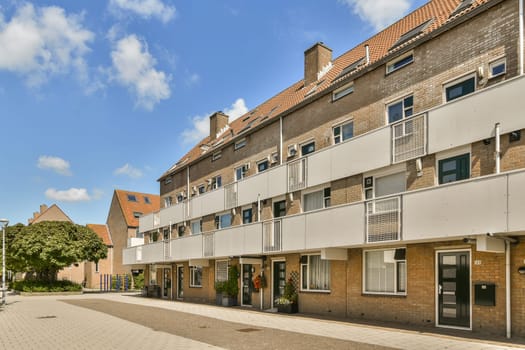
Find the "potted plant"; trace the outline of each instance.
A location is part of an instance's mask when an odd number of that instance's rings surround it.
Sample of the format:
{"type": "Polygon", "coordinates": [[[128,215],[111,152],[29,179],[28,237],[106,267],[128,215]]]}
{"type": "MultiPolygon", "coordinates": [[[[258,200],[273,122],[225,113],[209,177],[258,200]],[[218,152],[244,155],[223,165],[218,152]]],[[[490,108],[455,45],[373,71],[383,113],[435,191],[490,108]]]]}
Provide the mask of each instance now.
{"type": "Polygon", "coordinates": [[[238,267],[235,265],[229,267],[228,272],[228,280],[224,282],[222,293],[222,306],[233,306],[237,305],[237,298],[239,291],[238,281],[239,275],[238,267]]]}
{"type": "Polygon", "coordinates": [[[216,296],[216,305],[222,305],[223,293],[224,293],[225,285],[226,282],[224,281],[217,281],[215,282],[216,296]]]}
{"type": "Polygon", "coordinates": [[[291,278],[285,283],[284,291],[283,295],[279,297],[274,301],[277,306],[278,312],[285,313],[298,313],[298,294],[291,278]]]}

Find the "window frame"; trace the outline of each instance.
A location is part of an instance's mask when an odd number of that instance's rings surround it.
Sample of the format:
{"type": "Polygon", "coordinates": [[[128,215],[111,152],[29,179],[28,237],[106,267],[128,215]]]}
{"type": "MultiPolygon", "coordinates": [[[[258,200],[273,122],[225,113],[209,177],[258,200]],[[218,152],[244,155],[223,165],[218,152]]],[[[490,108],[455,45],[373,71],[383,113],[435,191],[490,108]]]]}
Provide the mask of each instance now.
{"type": "Polygon", "coordinates": [[[386,67],[386,75],[388,75],[405,67],[411,64],[415,61],[414,52],[415,51],[411,50],[387,62],[386,67]],[[408,58],[408,57],[412,57],[410,61],[405,62],[400,65],[397,65],[401,62],[402,62],[408,58]]]}
{"type": "Polygon", "coordinates": [[[218,160],[221,159],[222,155],[222,151],[220,150],[218,151],[217,151],[213,153],[212,152],[211,161],[214,162],[218,160]]]}
{"type": "Polygon", "coordinates": [[[173,198],[171,196],[167,196],[165,197],[164,198],[164,206],[165,208],[170,207],[171,207],[173,203],[173,198]]]}
{"type": "Polygon", "coordinates": [[[385,106],[386,122],[387,125],[395,124],[396,123],[408,119],[414,115],[414,97],[413,93],[411,93],[387,102],[385,106]],[[398,104],[401,103],[401,108],[402,114],[401,118],[390,122],[390,107],[398,104]],[[408,108],[406,105],[406,100],[411,99],[412,103],[408,108]],[[410,114],[406,114],[408,110],[410,110],[410,114]]]}
{"type": "Polygon", "coordinates": [[[354,84],[353,81],[349,83],[348,83],[337,89],[332,92],[332,102],[334,102],[348,95],[352,94],[355,90],[354,84]]]}
{"type": "Polygon", "coordinates": [[[127,196],[127,200],[130,202],[138,202],[138,200],[135,194],[129,194],[128,192],[127,196]]]}
{"type": "Polygon", "coordinates": [[[253,223],[253,208],[251,207],[247,208],[245,208],[241,209],[241,214],[242,224],[248,224],[253,223]],[[250,212],[249,219],[249,221],[247,222],[245,222],[245,212],[249,212],[248,211],[250,212]]]}
{"type": "Polygon", "coordinates": [[[449,103],[466,96],[476,92],[477,90],[478,80],[477,73],[475,72],[470,72],[466,74],[443,83],[442,85],[443,87],[443,103],[449,103]],[[469,80],[473,78],[474,80],[474,91],[471,92],[454,98],[450,100],[447,99],[447,89],[460,84],[469,80]]]}
{"type": "Polygon", "coordinates": [[[506,74],[507,72],[507,61],[505,56],[498,58],[491,61],[488,66],[489,66],[488,79],[490,79],[502,76],[506,74]],[[499,65],[503,65],[503,71],[495,74],[493,74],[493,69],[499,65]]]}
{"type": "Polygon", "coordinates": [[[302,157],[315,152],[316,150],[315,140],[314,139],[310,139],[310,140],[305,141],[299,144],[299,145],[301,156],[302,157]],[[310,145],[311,144],[313,144],[313,151],[309,152],[305,154],[303,151],[303,148],[310,145]]]}
{"type": "Polygon", "coordinates": [[[198,266],[191,266],[189,267],[190,271],[190,282],[189,287],[192,288],[202,288],[203,272],[203,268],[198,266]],[[194,273],[196,273],[196,272],[200,274],[200,284],[196,284],[195,281],[195,277],[194,273]]]}
{"type": "Polygon", "coordinates": [[[270,161],[266,158],[261,160],[257,162],[256,161],[257,169],[257,173],[261,173],[268,170],[270,167],[270,161]],[[261,164],[263,164],[266,163],[266,168],[262,170],[259,168],[261,164]]]}
{"type": "Polygon", "coordinates": [[[330,260],[325,260],[321,259],[321,254],[317,253],[312,254],[302,254],[300,264],[300,291],[303,292],[329,293],[331,293],[331,274],[332,270],[330,260]],[[310,271],[311,257],[315,256],[319,257],[319,262],[325,262],[328,266],[328,279],[329,287],[326,289],[316,289],[310,288],[310,271]],[[306,277],[307,275],[306,283],[307,287],[305,289],[303,285],[304,281],[304,275],[305,273],[304,268],[306,268],[306,277]],[[307,257],[307,262],[303,264],[302,259],[303,257],[307,257]]]}
{"type": "MultiPolygon", "coordinates": [[[[406,296],[408,293],[408,277],[407,266],[406,251],[406,247],[393,247],[395,248],[377,249],[371,249],[363,250],[362,259],[362,293],[370,295],[389,295],[406,296]],[[385,252],[388,251],[393,251],[394,259],[394,274],[393,278],[394,282],[394,292],[382,291],[367,291],[367,284],[367,253],[374,252],[385,252]],[[400,261],[404,264],[404,270],[405,284],[404,289],[399,289],[399,279],[400,275],[398,270],[400,261]],[[395,260],[395,251],[398,249],[405,249],[405,259],[395,260]]],[[[384,254],[383,256],[383,265],[384,263],[384,254]]]]}
{"type": "Polygon", "coordinates": [[[227,228],[232,227],[233,221],[233,217],[230,211],[225,211],[227,212],[217,213],[215,216],[215,226],[216,230],[219,230],[227,228]],[[230,225],[228,226],[222,227],[222,217],[229,215],[230,217],[230,225]]]}
{"type": "Polygon", "coordinates": [[[301,196],[301,210],[304,214],[305,213],[313,211],[325,209],[330,207],[331,205],[331,188],[329,184],[328,185],[324,185],[315,187],[315,188],[304,191],[303,192],[301,196]],[[322,192],[323,201],[323,207],[321,208],[314,209],[307,211],[305,211],[305,197],[307,196],[318,192],[322,192]]]}
{"type": "Polygon", "coordinates": [[[235,181],[239,181],[245,178],[247,171],[246,165],[244,164],[240,166],[235,168],[234,169],[234,175],[235,181]],[[240,171],[240,175],[239,173],[240,171]]]}
{"type": "Polygon", "coordinates": [[[198,218],[200,219],[191,220],[190,223],[190,227],[191,235],[197,235],[202,233],[202,218],[198,218]],[[200,224],[199,225],[199,232],[194,232],[193,228],[196,223],[200,224]]]}
{"type": "MultiPolygon", "coordinates": [[[[454,182],[470,179],[471,177],[472,158],[470,152],[466,152],[464,153],[455,155],[447,157],[436,159],[437,163],[437,169],[438,185],[442,185],[454,182]],[[466,171],[467,175],[466,177],[462,177],[453,181],[442,182],[443,176],[453,173],[450,171],[446,173],[448,174],[444,174],[441,167],[443,163],[449,161],[456,160],[456,166],[461,159],[462,158],[467,158],[467,164],[466,171]]],[[[455,174],[461,174],[461,169],[456,168],[455,174]]]]}
{"type": "Polygon", "coordinates": [[[201,184],[197,186],[198,190],[198,194],[201,195],[199,194],[204,194],[206,192],[206,188],[205,184],[201,184]]]}
{"type": "Polygon", "coordinates": [[[228,277],[229,271],[229,262],[230,261],[222,259],[224,260],[216,260],[215,263],[215,274],[214,278],[215,282],[218,282],[227,281],[229,276],[228,277]],[[226,274],[224,279],[219,279],[218,272],[218,265],[224,263],[226,264],[225,274],[226,274]]]}
{"type": "Polygon", "coordinates": [[[247,142],[246,138],[243,138],[235,142],[234,147],[234,151],[236,151],[246,146],[247,142]]]}
{"type": "Polygon", "coordinates": [[[222,179],[221,175],[216,175],[211,178],[212,181],[210,185],[211,189],[214,190],[218,189],[222,187],[222,179]]]}
{"type": "Polygon", "coordinates": [[[354,136],[354,122],[353,118],[344,121],[333,126],[332,129],[332,139],[333,145],[337,144],[342,143],[353,138],[354,136]],[[352,136],[349,136],[351,137],[345,139],[343,136],[344,135],[343,130],[346,125],[352,125],[352,136]],[[338,137],[340,138],[340,141],[336,142],[336,138],[335,131],[338,127],[340,129],[338,137]]]}

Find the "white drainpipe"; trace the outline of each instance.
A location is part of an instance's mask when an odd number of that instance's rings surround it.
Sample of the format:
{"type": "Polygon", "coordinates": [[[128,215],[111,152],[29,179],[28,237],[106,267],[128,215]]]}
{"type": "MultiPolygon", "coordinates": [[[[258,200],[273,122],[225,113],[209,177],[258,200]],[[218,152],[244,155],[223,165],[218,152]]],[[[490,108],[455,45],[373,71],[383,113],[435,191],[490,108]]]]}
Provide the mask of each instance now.
{"type": "Polygon", "coordinates": [[[507,339],[511,339],[511,282],[510,277],[511,279],[511,267],[510,260],[511,256],[510,247],[510,241],[506,240],[505,242],[506,262],[506,278],[505,276],[506,284],[505,288],[506,292],[506,335],[507,339]]]}
{"type": "Polygon", "coordinates": [[[261,220],[261,207],[260,194],[258,194],[257,199],[257,222],[260,222],[261,220]]]}
{"type": "Polygon", "coordinates": [[[496,122],[495,127],[495,142],[496,170],[496,174],[500,174],[500,160],[501,156],[500,137],[500,124],[496,122]]]}
{"type": "Polygon", "coordinates": [[[365,50],[366,64],[368,65],[370,62],[370,51],[369,46],[367,43],[365,46],[365,50]]]}
{"type": "Polygon", "coordinates": [[[283,163],[283,119],[284,118],[280,117],[280,132],[279,147],[279,151],[280,165],[284,164],[283,163]]]}
{"type": "Polygon", "coordinates": [[[524,75],[524,0],[519,0],[519,43],[520,59],[519,57],[520,63],[520,75],[524,75]]]}

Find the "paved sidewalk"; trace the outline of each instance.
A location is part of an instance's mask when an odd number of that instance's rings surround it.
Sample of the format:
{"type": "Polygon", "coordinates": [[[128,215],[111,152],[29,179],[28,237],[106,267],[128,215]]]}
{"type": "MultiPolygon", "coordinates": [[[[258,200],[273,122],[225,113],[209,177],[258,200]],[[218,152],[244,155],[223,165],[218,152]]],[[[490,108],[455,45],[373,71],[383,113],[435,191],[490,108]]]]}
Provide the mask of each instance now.
{"type": "MultiPolygon", "coordinates": [[[[245,325],[249,327],[259,327],[320,337],[348,341],[349,345],[356,342],[386,348],[423,350],[470,350],[525,349],[523,346],[473,340],[434,334],[422,334],[418,332],[355,324],[343,322],[313,319],[308,317],[271,314],[233,308],[150,299],[120,294],[87,294],[75,296],[64,296],[30,297],[12,296],[8,298],[8,306],[0,311],[0,349],[175,349],[220,349],[204,342],[159,331],[116,317],[92,310],[71,305],[59,300],[92,300],[111,301],[163,309],[245,325]]],[[[286,348],[286,344],[279,344],[281,348],[286,348]]],[[[173,321],[169,319],[163,322],[173,321]]]]}

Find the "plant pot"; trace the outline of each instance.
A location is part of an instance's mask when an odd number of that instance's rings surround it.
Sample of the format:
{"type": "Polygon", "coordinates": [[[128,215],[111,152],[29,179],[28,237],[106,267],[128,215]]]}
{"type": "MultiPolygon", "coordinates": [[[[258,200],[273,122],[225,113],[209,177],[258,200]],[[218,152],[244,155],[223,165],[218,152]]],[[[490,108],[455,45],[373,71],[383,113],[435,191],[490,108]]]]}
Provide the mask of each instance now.
{"type": "Polygon", "coordinates": [[[279,313],[289,313],[287,314],[297,313],[298,311],[298,303],[293,303],[289,304],[283,305],[278,304],[277,307],[279,313]]]}
{"type": "Polygon", "coordinates": [[[236,306],[237,304],[237,298],[235,297],[230,297],[226,295],[223,295],[222,300],[222,306],[236,306]]]}
{"type": "Polygon", "coordinates": [[[223,299],[222,293],[216,293],[216,305],[220,305],[218,306],[222,305],[222,297],[223,299]]]}

